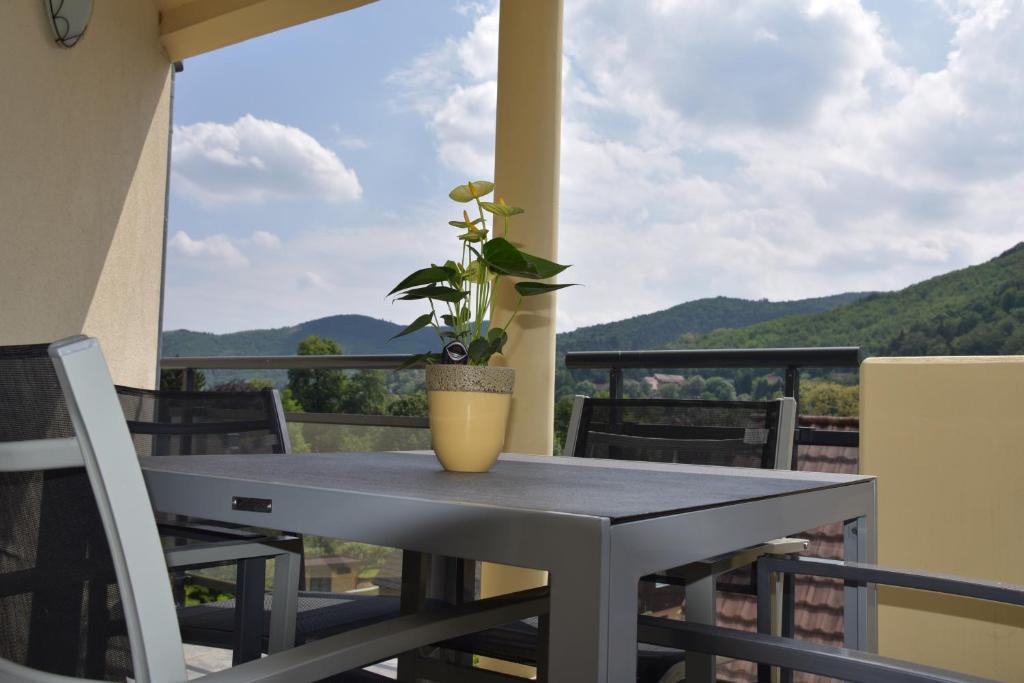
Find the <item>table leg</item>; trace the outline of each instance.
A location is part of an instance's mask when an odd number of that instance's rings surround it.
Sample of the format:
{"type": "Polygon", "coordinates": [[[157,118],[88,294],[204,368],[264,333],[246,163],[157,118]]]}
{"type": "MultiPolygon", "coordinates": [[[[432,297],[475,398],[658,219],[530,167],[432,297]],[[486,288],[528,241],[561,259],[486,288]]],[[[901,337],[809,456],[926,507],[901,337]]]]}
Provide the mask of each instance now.
{"type": "Polygon", "coordinates": [[[236,600],[233,641],[233,651],[232,666],[260,658],[262,647],[262,630],[264,606],[265,558],[243,559],[237,563],[236,578],[236,600]]]}
{"type": "MultiPolygon", "coordinates": [[[[419,611],[425,599],[428,585],[431,556],[423,553],[403,550],[402,565],[400,610],[402,614],[410,614],[419,611]]],[[[398,667],[397,680],[402,682],[413,683],[417,680],[416,673],[416,661],[419,654],[414,650],[401,654],[398,658],[398,667]]]]}
{"type": "Polygon", "coordinates": [[[549,648],[548,679],[560,683],[604,683],[609,680],[606,666],[609,610],[609,600],[598,572],[571,572],[550,572],[549,648]]]}
{"type": "MultiPolygon", "coordinates": [[[[609,620],[615,609],[614,591],[609,591],[608,525],[604,520],[592,528],[569,537],[560,537],[558,551],[549,567],[548,664],[548,680],[557,683],[605,683],[627,680],[610,674],[608,666],[609,620]]],[[[637,587],[634,581],[632,592],[633,607],[632,638],[635,653],[636,631],[637,587]]]]}
{"type": "Polygon", "coordinates": [[[632,571],[619,567],[613,558],[609,589],[608,667],[608,682],[636,681],[638,643],[637,624],[639,605],[639,584],[640,576],[632,571]]]}
{"type": "Polygon", "coordinates": [[[298,594],[302,569],[302,554],[289,552],[277,556],[274,560],[274,578],[272,606],[268,648],[271,654],[295,647],[296,621],[298,594]]]}
{"type": "MultiPolygon", "coordinates": [[[[875,586],[844,586],[844,647],[869,652],[877,652],[877,599],[875,586]]],[[[876,563],[877,559],[875,516],[873,511],[866,515],[844,522],[844,560],[854,562],[876,563]]]]}
{"type": "MultiPolygon", "coordinates": [[[[685,587],[685,617],[686,621],[705,624],[715,625],[716,605],[715,576],[712,575],[687,583],[685,587]]],[[[686,683],[716,683],[716,658],[712,655],[693,652],[686,652],[686,683]]]]}

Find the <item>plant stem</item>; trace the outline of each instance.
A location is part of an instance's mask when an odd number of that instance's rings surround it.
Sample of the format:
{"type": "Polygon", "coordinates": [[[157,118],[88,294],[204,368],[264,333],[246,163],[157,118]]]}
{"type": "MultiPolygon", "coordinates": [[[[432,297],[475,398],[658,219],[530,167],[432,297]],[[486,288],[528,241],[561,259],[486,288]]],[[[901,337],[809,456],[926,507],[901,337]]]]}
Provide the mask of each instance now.
{"type": "Polygon", "coordinates": [[[523,299],[524,298],[520,295],[517,300],[516,305],[511,316],[503,329],[507,331],[509,327],[518,313],[520,309],[523,299]]]}

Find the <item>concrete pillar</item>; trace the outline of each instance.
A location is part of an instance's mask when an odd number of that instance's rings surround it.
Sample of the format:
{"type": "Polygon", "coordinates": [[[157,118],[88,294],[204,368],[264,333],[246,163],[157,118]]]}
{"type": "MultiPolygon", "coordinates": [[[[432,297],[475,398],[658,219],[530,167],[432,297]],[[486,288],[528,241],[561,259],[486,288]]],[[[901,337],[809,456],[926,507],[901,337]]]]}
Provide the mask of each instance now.
{"type": "MultiPolygon", "coordinates": [[[[513,219],[509,239],[526,252],[556,261],[557,251],[561,101],[562,26],[563,0],[502,0],[500,12],[495,174],[496,197],[504,197],[508,203],[525,208],[526,214],[513,219]]],[[[509,332],[510,339],[500,361],[516,368],[516,383],[505,451],[551,455],[553,447],[556,294],[526,298],[509,332]]],[[[485,564],[482,577],[482,594],[494,595],[544,584],[546,577],[543,572],[485,564]]],[[[510,318],[518,297],[508,281],[497,294],[492,321],[501,326],[510,318]]]]}
{"type": "MultiPolygon", "coordinates": [[[[525,209],[527,213],[512,220],[509,239],[527,252],[553,260],[557,259],[557,240],[561,90],[562,0],[506,0],[501,3],[497,109],[495,195],[525,209]]],[[[504,350],[504,362],[517,369],[515,393],[505,450],[551,455],[553,446],[553,397],[555,350],[555,294],[526,298],[509,332],[510,339],[504,350]]],[[[492,320],[502,326],[510,318],[518,297],[510,282],[504,282],[497,294],[492,320]]]]}

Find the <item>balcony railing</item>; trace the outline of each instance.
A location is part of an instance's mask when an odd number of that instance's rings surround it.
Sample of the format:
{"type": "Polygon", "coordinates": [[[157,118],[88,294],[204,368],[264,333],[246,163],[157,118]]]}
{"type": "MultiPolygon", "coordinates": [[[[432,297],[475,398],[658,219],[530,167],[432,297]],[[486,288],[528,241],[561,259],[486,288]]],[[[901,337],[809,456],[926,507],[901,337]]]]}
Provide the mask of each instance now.
{"type": "MultiPolygon", "coordinates": [[[[783,395],[794,398],[799,406],[801,370],[805,368],[839,368],[858,369],[862,359],[860,347],[822,347],[814,348],[711,349],[571,352],[565,355],[565,366],[570,369],[605,369],[609,371],[609,397],[620,398],[623,394],[623,369],[726,369],[779,368],[785,371],[783,395]]],[[[802,427],[797,429],[795,445],[859,447],[859,431],[836,431],[802,427]]]]}
{"type": "MultiPolygon", "coordinates": [[[[861,361],[860,347],[824,347],[816,348],[720,349],[571,352],[564,357],[568,369],[605,369],[609,371],[609,396],[622,397],[623,369],[726,369],[779,368],[785,371],[783,394],[795,398],[799,404],[801,370],[807,368],[838,368],[857,369],[861,361]]],[[[196,370],[306,370],[319,369],[342,370],[398,370],[411,356],[403,354],[378,355],[258,356],[165,357],[161,361],[161,370],[184,370],[184,389],[195,388],[196,370]]],[[[285,417],[289,422],[326,425],[416,428],[428,428],[426,417],[329,413],[288,412],[285,417]]],[[[809,445],[855,447],[859,446],[859,431],[837,431],[802,427],[797,429],[796,445],[809,445]]],[[[419,364],[408,367],[423,367],[419,364]]]]}
{"type": "MultiPolygon", "coordinates": [[[[196,370],[397,370],[409,359],[410,355],[394,354],[378,355],[252,356],[166,357],[161,359],[161,370],[184,370],[183,389],[190,390],[196,388],[196,370]]],[[[286,412],[286,421],[296,423],[350,426],[389,427],[426,429],[429,425],[426,417],[335,413],[297,412],[286,412]]],[[[409,368],[421,368],[420,363],[409,368]]]]}

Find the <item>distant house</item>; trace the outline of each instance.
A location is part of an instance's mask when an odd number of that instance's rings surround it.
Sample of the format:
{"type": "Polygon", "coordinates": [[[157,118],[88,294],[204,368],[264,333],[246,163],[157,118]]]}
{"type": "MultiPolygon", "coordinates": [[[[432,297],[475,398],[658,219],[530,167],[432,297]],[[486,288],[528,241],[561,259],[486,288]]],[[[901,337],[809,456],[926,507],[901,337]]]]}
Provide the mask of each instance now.
{"type": "Polygon", "coordinates": [[[653,375],[644,377],[643,380],[650,388],[652,392],[656,392],[664,385],[681,385],[685,383],[685,376],[674,374],[654,373],[653,375]]]}
{"type": "Polygon", "coordinates": [[[306,558],[305,566],[308,590],[320,592],[344,592],[352,590],[357,587],[359,573],[363,565],[359,560],[338,556],[306,558]]]}

